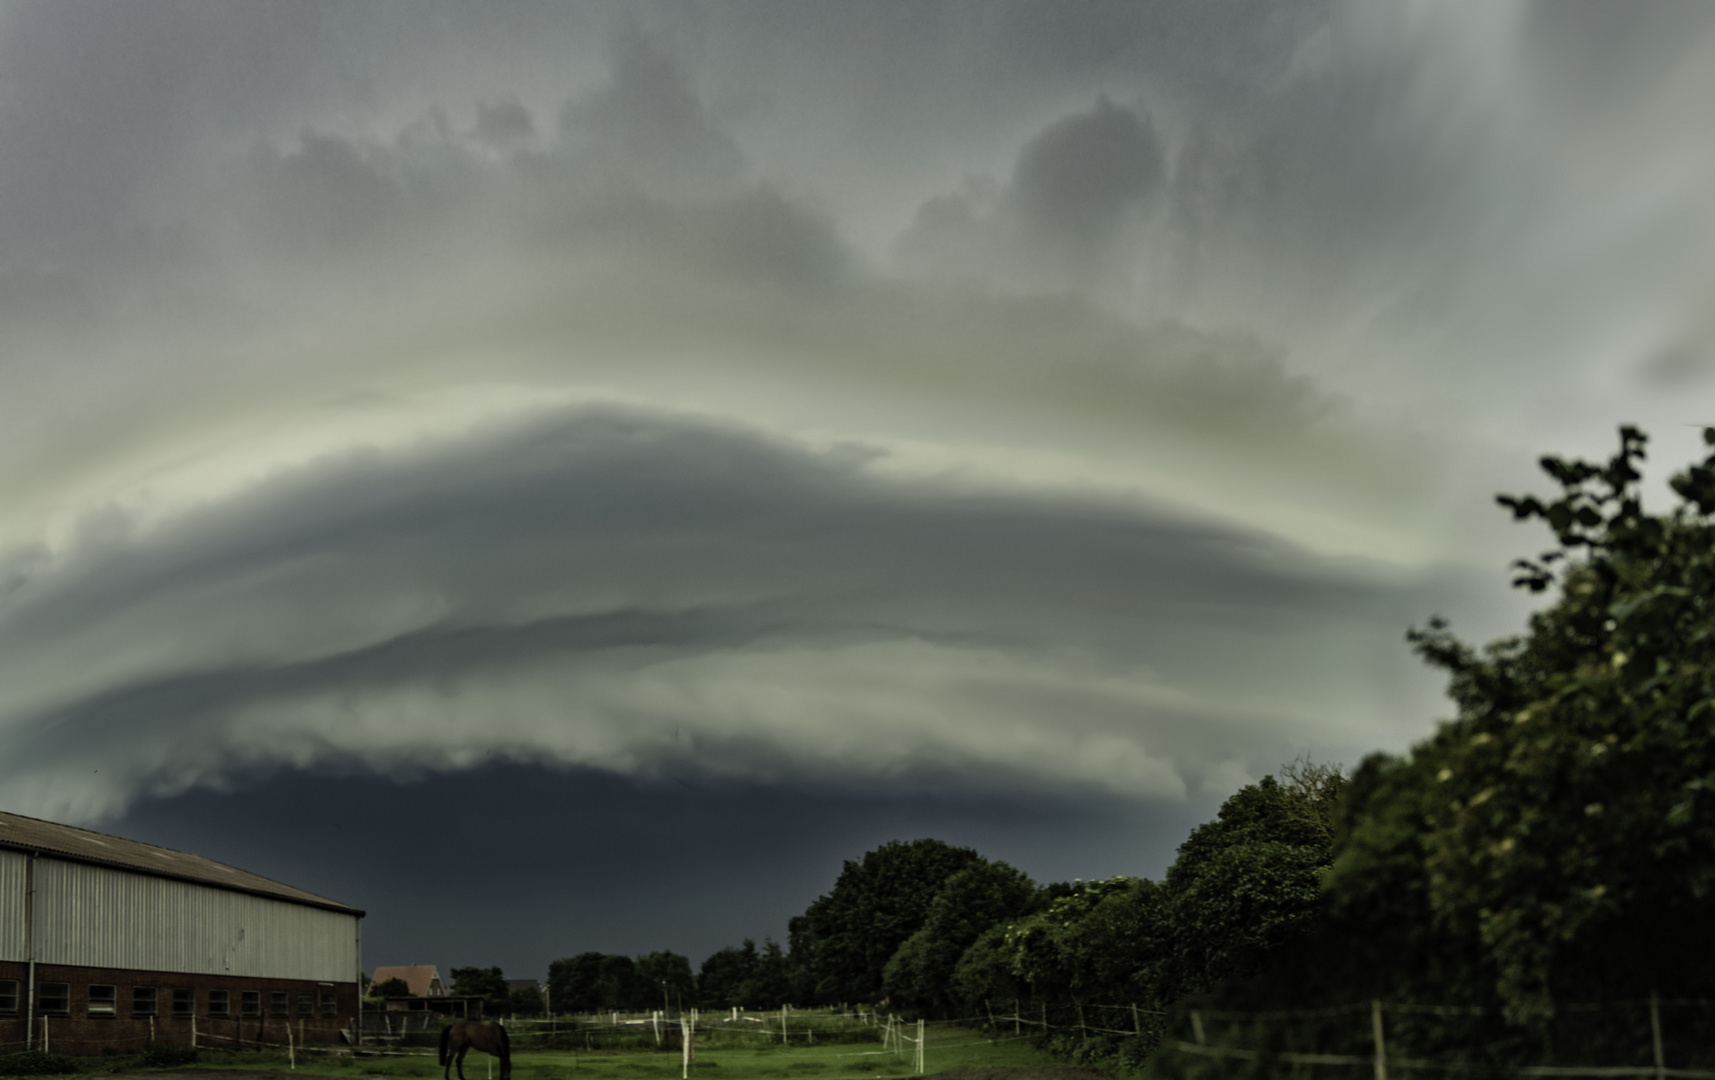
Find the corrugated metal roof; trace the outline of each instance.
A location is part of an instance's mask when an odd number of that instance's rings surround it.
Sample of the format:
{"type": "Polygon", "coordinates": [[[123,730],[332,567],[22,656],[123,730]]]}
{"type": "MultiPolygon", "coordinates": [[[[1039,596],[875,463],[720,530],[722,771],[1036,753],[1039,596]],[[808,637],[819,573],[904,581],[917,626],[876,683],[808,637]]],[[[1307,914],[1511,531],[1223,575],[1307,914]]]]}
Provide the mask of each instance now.
{"type": "Polygon", "coordinates": [[[0,811],[0,847],[23,851],[34,851],[60,858],[122,868],[144,873],[302,903],[322,908],[362,916],[363,911],[197,855],[80,828],[0,811]]]}

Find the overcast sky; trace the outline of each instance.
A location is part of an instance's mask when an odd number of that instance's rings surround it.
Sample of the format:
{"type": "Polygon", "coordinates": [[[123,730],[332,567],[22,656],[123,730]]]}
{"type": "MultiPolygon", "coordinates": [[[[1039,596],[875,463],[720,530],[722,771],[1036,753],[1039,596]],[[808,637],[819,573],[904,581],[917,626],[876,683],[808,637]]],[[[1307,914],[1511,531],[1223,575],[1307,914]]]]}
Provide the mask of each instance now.
{"type": "Polygon", "coordinates": [[[584,949],[689,953],[774,935],[868,846],[931,834],[1013,862],[1041,880],[1162,872],[1184,832],[1239,786],[1300,755],[1344,764],[1421,739],[1450,708],[1402,635],[1438,612],[1479,641],[1519,628],[1529,599],[1508,593],[1506,563],[1547,539],[1493,508],[1495,491],[1539,490],[1536,455],[1608,452],[1620,422],[1650,431],[1656,480],[1697,452],[1697,423],[1715,421],[1715,7],[1700,3],[1394,3],[1291,0],[662,3],[0,2],[0,807],[195,850],[368,908],[366,963],[499,964],[520,977],[584,949]]]}

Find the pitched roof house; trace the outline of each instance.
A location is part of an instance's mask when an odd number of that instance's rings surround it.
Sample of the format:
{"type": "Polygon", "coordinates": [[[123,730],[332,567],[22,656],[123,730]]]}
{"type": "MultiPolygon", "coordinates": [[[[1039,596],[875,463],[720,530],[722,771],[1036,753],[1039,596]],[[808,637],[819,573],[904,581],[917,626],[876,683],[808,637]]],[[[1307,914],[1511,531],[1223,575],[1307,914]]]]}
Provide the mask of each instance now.
{"type": "Polygon", "coordinates": [[[392,979],[400,979],[405,983],[414,997],[446,997],[446,990],[436,965],[377,966],[372,976],[371,985],[378,985],[392,979]]]}

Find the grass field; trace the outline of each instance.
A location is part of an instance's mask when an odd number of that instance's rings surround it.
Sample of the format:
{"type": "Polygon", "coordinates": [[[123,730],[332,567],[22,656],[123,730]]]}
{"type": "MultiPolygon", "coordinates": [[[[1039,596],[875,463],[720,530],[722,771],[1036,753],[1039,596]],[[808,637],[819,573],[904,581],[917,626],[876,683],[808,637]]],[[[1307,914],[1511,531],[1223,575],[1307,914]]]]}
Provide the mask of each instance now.
{"type": "MultiPolygon", "coordinates": [[[[898,1056],[873,1042],[718,1049],[699,1047],[688,1072],[701,1080],[747,1080],[767,1078],[824,1078],[834,1080],[915,1075],[911,1044],[898,1056]]],[[[676,1051],[535,1051],[514,1047],[512,1080],[664,1080],[681,1075],[681,1054],[676,1051]]],[[[989,1039],[971,1029],[944,1027],[931,1030],[926,1047],[925,1073],[932,1074],[957,1069],[983,1072],[1028,1067],[1058,1067],[1062,1064],[1033,1049],[1027,1039],[989,1039]]],[[[299,1056],[296,1072],[304,1074],[356,1078],[369,1076],[421,1080],[442,1075],[433,1052],[417,1056],[299,1056]]],[[[205,1053],[202,1064],[190,1068],[283,1071],[287,1065],[282,1055],[205,1053]]],[[[492,1058],[473,1050],[463,1063],[466,1080],[489,1080],[492,1058]]]]}

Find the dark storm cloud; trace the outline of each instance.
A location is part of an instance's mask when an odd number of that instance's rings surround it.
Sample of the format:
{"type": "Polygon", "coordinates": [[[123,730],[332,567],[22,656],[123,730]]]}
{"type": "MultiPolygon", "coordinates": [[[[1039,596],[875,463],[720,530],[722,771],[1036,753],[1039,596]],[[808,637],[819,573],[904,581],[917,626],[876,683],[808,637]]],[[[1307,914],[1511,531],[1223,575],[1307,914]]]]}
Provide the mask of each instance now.
{"type": "MultiPolygon", "coordinates": [[[[872,452],[841,447],[815,452],[683,417],[584,409],[411,452],[361,454],[300,469],[219,505],[145,531],[112,519],[59,559],[38,561],[5,601],[0,648],[11,678],[5,790],[80,815],[114,809],[133,791],[176,791],[251,770],[346,756],[381,770],[464,766],[493,756],[653,773],[669,765],[721,776],[915,786],[931,775],[1054,789],[1068,784],[1172,798],[1240,765],[1227,742],[1241,729],[1257,751],[1284,750],[1276,708],[1238,702],[1222,669],[1251,650],[1236,639],[1296,632],[1347,641],[1399,626],[1416,600],[1409,585],[1372,569],[1311,558],[1275,540],[1098,502],[890,480],[871,471],[872,452]],[[1036,728],[1041,713],[1073,714],[1054,735],[1036,728]],[[102,778],[67,783],[93,763],[102,778]]],[[[1248,662],[1272,668],[1288,658],[1273,648],[1248,662]]]]}
{"type": "Polygon", "coordinates": [[[506,758],[648,776],[688,761],[702,774],[902,790],[948,779],[1198,799],[1305,749],[1397,745],[1426,727],[1434,696],[1397,641],[1402,627],[1465,600],[1443,559],[1501,566],[1518,544],[1471,528],[1508,461],[1606,439],[1618,408],[1684,410],[1685,392],[1636,397],[1610,358],[1638,355],[1683,387],[1699,378],[1710,335],[1709,9],[1657,7],[1619,31],[1592,7],[1328,3],[282,4],[159,3],[122,10],[57,0],[0,10],[0,313],[8,332],[0,367],[0,709],[7,806],[89,818],[135,797],[333,759],[399,775],[506,758]]]}
{"type": "Polygon", "coordinates": [[[844,861],[889,840],[933,836],[1009,862],[1044,882],[1127,874],[1158,875],[1205,806],[1139,808],[1122,801],[819,791],[789,785],[767,788],[667,779],[645,783],[591,770],[494,765],[400,782],[335,767],[278,775],[234,792],[194,791],[170,800],[144,799],[108,828],[121,834],[212,857],[365,909],[365,968],[382,964],[501,965],[510,977],[542,977],[553,959],[591,950],[629,953],[673,949],[699,964],[709,953],[747,937],[785,942],[787,920],[831,887],[844,861]],[[479,848],[487,855],[480,868],[448,854],[479,848]],[[473,915],[506,910],[504,919],[475,919],[473,915]]]}

